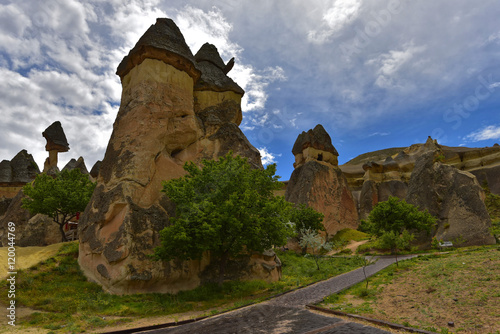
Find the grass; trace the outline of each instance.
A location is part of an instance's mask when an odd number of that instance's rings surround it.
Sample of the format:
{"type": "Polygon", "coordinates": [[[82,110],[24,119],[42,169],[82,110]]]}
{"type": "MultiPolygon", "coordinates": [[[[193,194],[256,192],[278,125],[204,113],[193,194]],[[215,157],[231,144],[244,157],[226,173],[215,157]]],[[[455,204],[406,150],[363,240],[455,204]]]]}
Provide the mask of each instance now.
{"type": "MultiPolygon", "coordinates": [[[[279,256],[283,264],[282,280],[271,284],[263,281],[225,282],[221,288],[216,284],[207,284],[190,291],[179,292],[175,295],[154,293],[118,296],[105,293],[99,285],[86,280],[77,263],[78,253],[78,241],[64,244],[56,255],[28,269],[19,271],[17,275],[16,307],[25,306],[37,311],[19,320],[18,324],[28,327],[39,327],[56,332],[73,333],[87,332],[100,328],[130,321],[134,318],[181,314],[187,312],[204,312],[208,315],[247,304],[253,301],[260,301],[270,296],[337,275],[354,269],[360,265],[359,258],[322,258],[321,270],[317,270],[313,258],[300,256],[292,252],[280,252],[279,256]]],[[[0,284],[0,303],[7,305],[7,283],[4,279],[0,284]]]]}
{"type": "Polygon", "coordinates": [[[364,282],[340,293],[326,298],[321,306],[349,313],[359,314],[408,326],[444,333],[470,332],[475,333],[497,333],[500,316],[498,306],[500,302],[500,248],[496,246],[466,248],[444,255],[434,254],[400,262],[399,267],[392,265],[371,278],[367,290],[364,282]],[[448,327],[450,321],[454,322],[454,328],[448,327]]]}
{"type": "Polygon", "coordinates": [[[356,230],[347,228],[339,231],[333,236],[332,240],[334,241],[341,240],[345,240],[349,241],[351,240],[356,241],[360,241],[369,239],[370,237],[369,235],[363,232],[356,230]]]}

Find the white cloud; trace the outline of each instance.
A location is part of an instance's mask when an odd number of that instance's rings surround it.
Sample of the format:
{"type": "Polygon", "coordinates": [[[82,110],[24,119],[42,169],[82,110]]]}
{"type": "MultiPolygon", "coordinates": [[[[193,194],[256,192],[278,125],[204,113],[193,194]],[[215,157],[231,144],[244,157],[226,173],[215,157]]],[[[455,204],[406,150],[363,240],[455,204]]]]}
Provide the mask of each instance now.
{"type": "Polygon", "coordinates": [[[410,43],[403,46],[402,50],[392,50],[373,59],[368,60],[365,64],[378,66],[377,72],[378,76],[375,82],[376,85],[382,88],[392,88],[398,86],[399,84],[397,75],[403,66],[407,64],[418,54],[426,50],[426,46],[416,46],[410,43]]]}
{"type": "Polygon", "coordinates": [[[476,142],[486,140],[496,139],[500,139],[500,126],[489,125],[491,126],[489,126],[484,127],[484,128],[471,133],[465,137],[465,140],[476,142]]]}
{"type": "Polygon", "coordinates": [[[266,147],[265,147],[258,148],[258,149],[261,155],[262,164],[265,166],[271,164],[276,163],[276,157],[280,157],[282,155],[280,154],[274,154],[268,151],[268,150],[266,147]]]}
{"type": "Polygon", "coordinates": [[[242,108],[243,112],[264,109],[268,94],[267,95],[266,90],[269,84],[276,81],[284,81],[286,78],[283,68],[279,67],[269,67],[262,70],[256,69],[251,65],[246,63],[242,57],[243,49],[240,45],[231,41],[229,35],[232,29],[232,25],[227,20],[219,9],[215,7],[208,11],[204,11],[200,9],[188,5],[178,12],[175,20],[183,34],[194,55],[203,44],[207,42],[216,46],[221,56],[226,62],[233,57],[235,57],[235,66],[228,75],[246,91],[242,101],[242,108]]]}
{"type": "Polygon", "coordinates": [[[322,19],[323,27],[318,30],[313,30],[309,32],[308,37],[309,41],[320,44],[324,43],[329,40],[329,38],[333,36],[342,30],[356,19],[359,15],[361,4],[361,0],[337,0],[332,7],[327,10],[322,19]]]}
{"type": "Polygon", "coordinates": [[[369,134],[368,137],[379,136],[387,136],[391,134],[388,132],[374,132],[376,133],[369,134]]]}

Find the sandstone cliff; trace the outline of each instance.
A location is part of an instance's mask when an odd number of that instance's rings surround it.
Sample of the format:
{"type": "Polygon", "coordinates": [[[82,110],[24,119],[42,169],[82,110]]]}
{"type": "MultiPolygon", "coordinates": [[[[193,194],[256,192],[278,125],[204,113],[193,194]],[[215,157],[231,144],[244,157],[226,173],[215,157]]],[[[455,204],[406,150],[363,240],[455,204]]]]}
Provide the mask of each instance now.
{"type": "Polygon", "coordinates": [[[285,195],[286,200],[298,204],[306,204],[325,215],[323,222],[328,235],[332,235],[344,228],[358,228],[358,216],[355,203],[345,177],[340,169],[337,161],[338,153],[331,142],[331,138],[321,125],[317,125],[315,128],[299,135],[293,147],[292,152],[295,156],[294,170],[287,185],[285,195]]]}
{"type": "MultiPolygon", "coordinates": [[[[159,231],[168,225],[175,210],[161,191],[162,181],[180,177],[186,173],[182,167],[188,160],[199,164],[203,158],[216,158],[230,151],[247,157],[256,168],[262,168],[259,152],[249,143],[238,126],[241,121],[241,99],[244,91],[226,75],[229,67],[223,62],[214,46],[207,44],[194,57],[174,21],[167,19],[159,19],[142,37],[118,67],[117,73],[121,79],[123,89],[121,103],[104,159],[100,165],[96,189],[79,225],[80,245],[79,263],[85,274],[112,293],[165,292],[173,293],[199,286],[204,276],[203,271],[209,267],[210,260],[207,256],[200,261],[153,262],[148,256],[159,243],[159,231]]],[[[250,277],[271,280],[278,279],[280,271],[279,262],[274,256],[254,255],[248,257],[244,270],[239,271],[239,278],[250,277]]]]}
{"type": "Polygon", "coordinates": [[[361,219],[365,219],[374,205],[380,201],[385,201],[390,196],[405,198],[409,181],[415,165],[423,153],[437,149],[441,150],[439,160],[446,165],[453,166],[462,171],[467,171],[476,176],[480,184],[487,182],[493,193],[500,194],[500,146],[496,145],[492,147],[481,148],[451,147],[440,145],[429,137],[425,144],[416,144],[406,148],[395,148],[366,153],[348,162],[340,167],[346,176],[356,201],[361,219]]]}
{"type": "MultiPolygon", "coordinates": [[[[456,168],[437,161],[442,152],[437,150],[425,153],[421,156],[416,164],[409,182],[406,199],[408,203],[427,209],[432,215],[438,218],[438,224],[433,236],[444,241],[453,241],[456,246],[495,244],[495,239],[489,232],[491,221],[484,202],[485,195],[475,176],[468,172],[461,171],[456,168]]],[[[426,242],[430,243],[429,237],[426,242]]]]}

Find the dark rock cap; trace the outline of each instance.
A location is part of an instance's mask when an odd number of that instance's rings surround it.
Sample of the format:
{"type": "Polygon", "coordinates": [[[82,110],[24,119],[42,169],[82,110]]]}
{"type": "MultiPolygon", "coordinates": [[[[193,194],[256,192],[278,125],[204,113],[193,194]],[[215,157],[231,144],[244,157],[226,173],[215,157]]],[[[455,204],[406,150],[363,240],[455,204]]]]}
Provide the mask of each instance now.
{"type": "Polygon", "coordinates": [[[217,49],[214,45],[209,43],[205,43],[194,56],[195,60],[198,62],[206,61],[211,63],[223,71],[226,66],[223,61],[217,49]]]}
{"type": "Polygon", "coordinates": [[[231,91],[243,95],[244,93],[243,89],[238,85],[229,77],[226,74],[232,66],[231,62],[225,65],[217,49],[213,44],[205,43],[196,54],[195,57],[198,67],[201,71],[201,78],[196,83],[194,87],[195,92],[205,90],[221,92],[226,91],[231,91]]]}
{"type": "Polygon", "coordinates": [[[336,149],[332,144],[331,139],[329,135],[320,123],[315,128],[306,132],[302,132],[298,137],[293,147],[292,152],[295,156],[296,155],[303,152],[303,150],[309,147],[324,151],[329,152],[337,156],[339,155],[336,149]]]}
{"type": "Polygon", "coordinates": [[[192,53],[185,40],[180,30],[172,20],[167,18],[158,18],[155,24],[151,26],[139,40],[134,47],[119,65],[116,73],[122,79],[133,68],[141,63],[146,58],[161,60],[189,74],[195,81],[199,78],[200,74],[192,53]]]}
{"type": "Polygon", "coordinates": [[[79,157],[79,160],[71,159],[62,170],[69,170],[78,169],[84,174],[89,174],[89,173],[86,167],[83,157],[79,157]]]}
{"type": "Polygon", "coordinates": [[[35,179],[36,175],[40,173],[38,166],[34,160],[32,155],[25,150],[22,150],[10,161],[5,160],[0,163],[0,182],[25,183],[30,182],[35,179]]]}
{"type": "Polygon", "coordinates": [[[12,171],[11,164],[9,160],[4,160],[0,162],[0,183],[7,182],[11,182],[12,180],[12,171]]]}
{"type": "Polygon", "coordinates": [[[59,152],[67,152],[69,149],[69,145],[67,141],[66,137],[60,122],[56,121],[49,126],[42,134],[47,141],[46,148],[45,146],[46,151],[50,151],[55,150],[59,152]]]}

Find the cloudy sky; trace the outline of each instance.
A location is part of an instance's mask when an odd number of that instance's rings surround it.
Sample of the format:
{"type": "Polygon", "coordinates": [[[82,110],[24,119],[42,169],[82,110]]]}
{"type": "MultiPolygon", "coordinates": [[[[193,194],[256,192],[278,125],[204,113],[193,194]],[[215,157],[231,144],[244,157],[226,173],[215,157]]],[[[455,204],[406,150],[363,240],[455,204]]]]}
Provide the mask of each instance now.
{"type": "Polygon", "coordinates": [[[47,154],[42,131],[56,120],[62,122],[71,150],[58,156],[60,169],[72,158],[84,157],[88,168],[103,157],[120,103],[121,86],[115,71],[118,64],[157,17],[170,17],[178,24],[194,54],[204,42],[215,43],[225,61],[236,56],[236,64],[229,75],[245,89],[243,130],[253,145],[261,151],[265,162],[276,162],[283,180],[288,179],[293,169],[291,149],[298,134],[321,123],[329,133],[343,163],[364,152],[391,147],[403,147],[425,141],[429,135],[444,145],[477,147],[490,146],[500,141],[500,6],[499,0],[383,1],[340,0],[254,0],[250,1],[164,0],[123,1],[119,0],[32,0],[0,1],[0,160],[9,160],[22,149],[28,149],[42,169],[47,154]]]}

